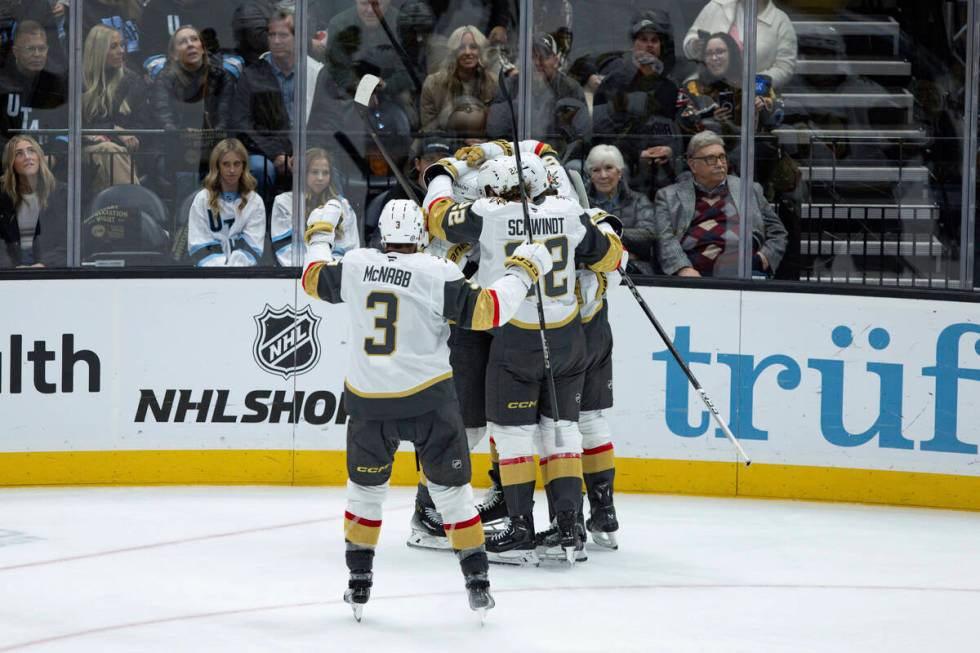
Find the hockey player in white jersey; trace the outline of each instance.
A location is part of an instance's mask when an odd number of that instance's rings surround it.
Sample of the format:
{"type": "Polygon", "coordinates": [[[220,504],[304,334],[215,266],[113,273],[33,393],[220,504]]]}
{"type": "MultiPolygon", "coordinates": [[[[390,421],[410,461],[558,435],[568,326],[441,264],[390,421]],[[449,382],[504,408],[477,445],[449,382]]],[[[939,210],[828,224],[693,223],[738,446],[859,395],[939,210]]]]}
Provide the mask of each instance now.
{"type": "MultiPolygon", "coordinates": [[[[553,256],[553,270],[543,277],[544,312],[557,394],[559,416],[553,416],[545,377],[535,297],[530,293],[509,323],[495,331],[488,368],[486,405],[489,430],[500,455],[500,474],[509,516],[509,529],[494,534],[487,542],[487,551],[493,561],[517,564],[536,563],[533,515],[535,432],[540,421],[543,427],[541,470],[555,503],[562,548],[573,551],[580,538],[575,527],[581,504],[581,436],[576,425],[585,366],[585,344],[574,291],[576,261],[598,271],[611,271],[618,265],[623,247],[614,233],[602,232],[577,203],[559,197],[547,197],[529,206],[533,239],[543,244],[553,256]],[[558,417],[564,439],[559,446],[552,428],[552,417],[558,417]]],[[[473,202],[456,203],[451,196],[452,179],[459,171],[459,166],[445,162],[432,166],[425,176],[429,187],[424,201],[430,234],[451,242],[480,242],[481,263],[475,279],[485,285],[500,277],[507,255],[527,239],[515,158],[505,156],[485,163],[480,170],[480,183],[489,197],[473,202]]]]}
{"type": "Polygon", "coordinates": [[[305,234],[311,261],[303,273],[303,289],[310,295],[333,303],[346,302],[351,316],[351,357],[345,384],[345,406],[350,418],[347,435],[348,501],[344,525],[350,581],[345,597],[359,620],[373,581],[373,558],[380,531],[382,504],[387,491],[394,455],[401,439],[413,442],[448,537],[461,563],[471,608],[483,614],[495,604],[490,594],[482,524],[473,502],[468,447],[456,399],[447,344],[449,319],[471,329],[492,329],[509,320],[540,273],[550,272],[552,259],[541,245],[520,246],[503,264],[504,274],[484,290],[466,280],[457,266],[416,250],[425,230],[422,211],[407,199],[388,202],[379,221],[385,252],[369,249],[351,250],[342,261],[330,260],[335,228],[328,213],[312,214],[305,234]]]}
{"type": "MultiPolygon", "coordinates": [[[[576,271],[576,293],[588,349],[579,418],[579,428],[582,434],[582,455],[583,475],[590,507],[589,520],[580,521],[579,530],[590,532],[596,544],[614,550],[618,548],[616,536],[619,526],[613,501],[614,453],[610,427],[603,411],[613,407],[612,351],[613,339],[608,317],[607,289],[619,285],[621,278],[620,270],[628,260],[628,253],[624,251],[619,269],[611,272],[597,272],[583,267],[576,271]]],[[[536,536],[538,556],[544,559],[563,559],[564,553],[561,548],[556,523],[536,536]]],[[[601,209],[591,208],[586,211],[595,219],[601,220],[601,229],[621,229],[619,220],[606,220],[601,209]]],[[[583,547],[575,553],[577,561],[587,559],[583,547]]]]}

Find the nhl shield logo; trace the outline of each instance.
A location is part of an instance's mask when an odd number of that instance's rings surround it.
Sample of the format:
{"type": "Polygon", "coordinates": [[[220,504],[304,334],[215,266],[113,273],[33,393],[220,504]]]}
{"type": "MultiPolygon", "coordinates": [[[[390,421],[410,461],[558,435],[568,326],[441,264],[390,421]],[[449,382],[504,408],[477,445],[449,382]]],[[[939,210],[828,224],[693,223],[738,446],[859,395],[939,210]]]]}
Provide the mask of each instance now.
{"type": "Polygon", "coordinates": [[[318,338],[318,328],[321,318],[313,313],[309,304],[298,312],[288,305],[276,310],[266,304],[262,313],[253,317],[257,330],[253,351],[254,359],[260,367],[271,373],[280,375],[285,379],[292,375],[300,375],[314,368],[320,358],[321,350],[318,338]]]}

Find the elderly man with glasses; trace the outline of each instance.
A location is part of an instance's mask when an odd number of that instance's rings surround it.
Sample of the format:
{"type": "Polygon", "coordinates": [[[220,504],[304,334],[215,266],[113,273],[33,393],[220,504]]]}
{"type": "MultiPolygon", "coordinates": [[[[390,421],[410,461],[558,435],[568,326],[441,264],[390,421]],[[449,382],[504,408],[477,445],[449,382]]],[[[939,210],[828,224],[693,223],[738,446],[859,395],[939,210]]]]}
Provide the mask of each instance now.
{"type": "Polygon", "coordinates": [[[675,184],[665,187],[657,193],[655,204],[655,222],[658,236],[656,247],[657,256],[664,273],[682,276],[735,276],[738,268],[738,243],[742,225],[750,221],[752,232],[753,276],[772,277],[786,249],[787,231],[765,197],[761,186],[755,182],[749,201],[748,216],[739,216],[740,182],[739,177],[728,174],[728,162],[723,141],[715,132],[703,131],[692,137],[685,156],[691,173],[683,173],[675,184]]]}

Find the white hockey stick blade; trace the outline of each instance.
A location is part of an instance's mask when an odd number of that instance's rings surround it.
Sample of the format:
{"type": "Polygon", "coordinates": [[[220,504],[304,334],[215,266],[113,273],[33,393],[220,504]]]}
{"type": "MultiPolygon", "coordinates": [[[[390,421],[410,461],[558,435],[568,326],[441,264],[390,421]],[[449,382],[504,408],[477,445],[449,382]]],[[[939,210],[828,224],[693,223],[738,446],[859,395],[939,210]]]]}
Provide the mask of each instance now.
{"type": "Polygon", "coordinates": [[[365,74],[361,79],[357,86],[354,101],[358,104],[368,108],[370,99],[379,83],[381,82],[380,78],[371,74],[365,74]]]}

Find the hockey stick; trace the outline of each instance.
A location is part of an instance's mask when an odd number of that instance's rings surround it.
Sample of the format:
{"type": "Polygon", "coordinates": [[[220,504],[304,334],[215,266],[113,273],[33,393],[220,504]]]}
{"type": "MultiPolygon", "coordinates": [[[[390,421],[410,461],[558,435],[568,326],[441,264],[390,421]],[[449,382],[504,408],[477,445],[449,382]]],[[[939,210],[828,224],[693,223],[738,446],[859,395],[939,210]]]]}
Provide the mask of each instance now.
{"type": "MultiPolygon", "coordinates": [[[[519,183],[525,230],[528,244],[533,243],[532,229],[527,194],[522,168],[516,113],[511,96],[506,84],[506,74],[505,69],[501,68],[498,79],[499,88],[508,107],[510,112],[512,126],[513,146],[519,183]]],[[[542,351],[550,395],[556,446],[563,447],[563,440],[559,423],[559,417],[556,386],[554,378],[546,332],[546,325],[540,276],[535,286],[542,351]]]]}
{"type": "Polygon", "coordinates": [[[751,465],[751,460],[722,418],[714,405],[675,347],[670,337],[662,327],[641,295],[632,279],[625,271],[621,270],[621,276],[636,300],[687,377],[691,385],[697,392],[712,416],[714,420],[734,446],[738,454],[744,459],[746,466],[751,465]]]}
{"type": "Polygon", "coordinates": [[[363,120],[368,127],[371,136],[375,145],[383,157],[407,197],[421,207],[421,202],[418,196],[381,142],[375,125],[369,111],[369,102],[376,88],[381,81],[376,75],[365,74],[358,84],[355,94],[354,102],[363,120]]]}
{"type": "Polygon", "coordinates": [[[422,93],[423,85],[418,77],[410,58],[403,46],[392,31],[383,13],[380,8],[377,0],[370,0],[370,5],[372,10],[393,47],[406,69],[419,95],[422,93]]]}

